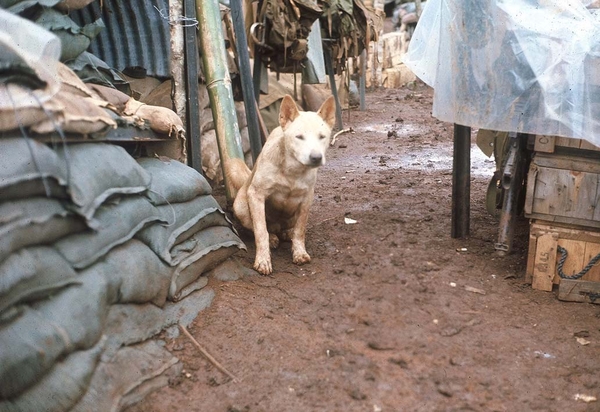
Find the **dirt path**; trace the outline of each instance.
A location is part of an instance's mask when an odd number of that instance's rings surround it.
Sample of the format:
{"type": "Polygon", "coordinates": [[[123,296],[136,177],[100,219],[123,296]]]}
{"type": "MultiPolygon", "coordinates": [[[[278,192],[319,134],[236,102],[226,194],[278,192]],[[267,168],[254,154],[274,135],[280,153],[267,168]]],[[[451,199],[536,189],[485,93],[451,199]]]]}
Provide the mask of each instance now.
{"type": "MultiPolygon", "coordinates": [[[[600,411],[600,402],[589,403],[573,400],[576,393],[600,397],[600,306],[562,303],[551,293],[535,291],[522,281],[525,272],[528,222],[522,218],[515,241],[515,254],[500,259],[492,248],[497,235],[497,220],[486,213],[483,200],[493,164],[482,159],[476,146],[473,152],[480,160],[473,167],[470,239],[450,239],[452,127],[431,117],[432,91],[423,85],[414,90],[381,90],[367,94],[367,112],[344,113],[344,127],[352,127],[356,132],[340,136],[319,176],[317,194],[309,222],[307,248],[314,261],[300,268],[291,263],[289,243],[274,253],[274,277],[249,276],[234,282],[211,281],[209,285],[217,292],[214,302],[194,323],[190,332],[241,382],[233,382],[206,361],[185,336],[167,340],[167,348],[183,361],[187,375],[145,399],[129,412],[196,411],[224,412],[295,411],[600,411]],[[590,343],[583,347],[574,336],[584,336],[590,343]],[[355,225],[344,224],[344,216],[358,221],[355,225]]],[[[245,238],[250,250],[237,258],[251,268],[253,257],[252,239],[245,238]]]]}

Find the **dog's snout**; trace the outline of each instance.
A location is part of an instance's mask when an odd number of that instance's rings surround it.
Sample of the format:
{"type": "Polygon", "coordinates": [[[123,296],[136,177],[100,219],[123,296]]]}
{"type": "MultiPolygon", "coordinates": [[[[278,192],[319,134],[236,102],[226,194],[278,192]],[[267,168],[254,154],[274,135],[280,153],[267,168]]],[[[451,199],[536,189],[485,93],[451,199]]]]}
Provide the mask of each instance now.
{"type": "Polygon", "coordinates": [[[320,165],[322,161],[323,157],[321,153],[317,152],[311,152],[309,156],[309,161],[310,159],[311,164],[316,165],[320,165]]]}

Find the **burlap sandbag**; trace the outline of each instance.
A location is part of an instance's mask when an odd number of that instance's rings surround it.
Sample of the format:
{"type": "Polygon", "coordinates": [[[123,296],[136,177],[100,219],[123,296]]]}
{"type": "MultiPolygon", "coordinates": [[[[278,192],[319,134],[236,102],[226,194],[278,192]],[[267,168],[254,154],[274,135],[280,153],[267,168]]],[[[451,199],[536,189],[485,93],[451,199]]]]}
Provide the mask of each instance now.
{"type": "Polygon", "coordinates": [[[212,226],[223,226],[231,230],[231,225],[215,199],[209,195],[198,197],[188,202],[159,206],[158,208],[167,220],[174,216],[174,221],[168,225],[153,224],[138,233],[136,237],[145,243],[159,256],[166,262],[172,266],[176,266],[187,256],[182,252],[175,256],[170,252],[175,246],[187,240],[199,231],[212,226]]]}
{"type": "Polygon", "coordinates": [[[148,121],[152,130],[158,133],[167,135],[172,138],[178,137],[184,129],[183,123],[174,111],[164,107],[147,105],[132,98],[126,103],[126,105],[123,113],[128,116],[137,116],[148,121]]]}
{"type": "Polygon", "coordinates": [[[61,361],[56,363],[51,370],[36,383],[28,388],[19,396],[13,399],[0,401],[0,411],[7,412],[26,412],[30,411],[57,412],[62,412],[70,410],[86,392],[90,383],[100,357],[104,350],[106,339],[102,339],[90,350],[74,352],[61,361]]]}
{"type": "Polygon", "coordinates": [[[77,212],[90,220],[97,208],[111,196],[126,194],[133,194],[145,192],[150,185],[151,177],[122,147],[110,144],[92,143],[86,144],[71,145],[66,148],[59,148],[56,152],[63,163],[69,167],[70,172],[69,191],[73,202],[77,207],[77,212]]]}
{"type": "Polygon", "coordinates": [[[211,194],[212,190],[211,186],[199,172],[192,168],[180,162],[165,157],[145,158],[140,158],[136,161],[151,175],[151,183],[147,195],[154,205],[161,205],[169,203],[177,203],[189,201],[198,196],[211,194]]]}
{"type": "Polygon", "coordinates": [[[2,138],[0,142],[0,201],[18,198],[24,198],[32,196],[49,196],[66,198],[67,173],[64,164],[54,151],[47,146],[32,139],[18,138],[2,138]]]}
{"type": "MultiPolygon", "coordinates": [[[[0,109],[0,131],[8,131],[17,129],[20,127],[28,127],[46,119],[47,117],[42,107],[38,102],[31,98],[31,104],[16,108],[12,107],[4,109],[0,109]]],[[[30,89],[21,85],[10,83],[2,83],[0,86],[0,101],[9,103],[15,100],[20,96],[19,100],[23,101],[30,93],[30,89]]]]}
{"type": "Polygon", "coordinates": [[[105,86],[92,83],[85,84],[96,93],[102,99],[106,101],[116,108],[116,110],[121,114],[124,110],[127,102],[131,97],[115,88],[105,86]]]}
{"type": "Polygon", "coordinates": [[[107,281],[96,273],[80,277],[81,284],[70,286],[51,298],[33,303],[17,319],[0,329],[0,342],[4,342],[0,351],[0,398],[11,398],[18,395],[38,381],[46,374],[59,358],[76,350],[91,348],[101,337],[108,311],[107,296],[107,281]]]}
{"type": "Polygon", "coordinates": [[[61,90],[67,91],[73,94],[77,95],[81,97],[89,97],[97,99],[99,98],[99,95],[80,79],[78,76],[71,68],[64,64],[59,62],[57,66],[58,72],[59,77],[61,82],[61,90]]]}
{"type": "Polygon", "coordinates": [[[65,237],[53,245],[76,269],[83,269],[89,266],[108,253],[111,249],[128,241],[139,231],[147,225],[153,222],[168,223],[161,212],[145,198],[141,196],[128,196],[114,201],[110,201],[100,207],[93,220],[97,223],[96,230],[90,230],[65,237]]]}
{"type": "Polygon", "coordinates": [[[104,110],[97,100],[89,97],[82,97],[76,94],[61,89],[58,95],[54,96],[48,104],[53,105],[53,119],[47,118],[31,127],[31,131],[38,134],[46,134],[55,132],[60,127],[65,133],[74,133],[83,135],[98,134],[106,131],[110,129],[116,129],[117,125],[109,113],[104,110]]]}
{"type": "Polygon", "coordinates": [[[180,262],[172,278],[169,293],[169,299],[176,301],[181,298],[180,293],[185,287],[196,280],[204,273],[212,269],[236,252],[241,249],[246,250],[245,246],[239,238],[229,227],[219,226],[213,226],[200,231],[195,234],[189,239],[174,246],[170,252],[173,257],[173,261],[180,262]]]}
{"type": "Polygon", "coordinates": [[[109,303],[146,303],[150,302],[160,307],[164,306],[167,296],[171,277],[174,269],[163,263],[157,255],[142,242],[132,239],[125,244],[115,247],[103,258],[85,270],[82,274],[94,272],[105,278],[108,283],[108,297],[109,303]]]}
{"type": "Polygon", "coordinates": [[[80,283],[77,273],[57,251],[49,247],[33,247],[20,250],[10,255],[5,261],[0,264],[0,313],[12,306],[19,303],[27,303],[47,297],[61,289],[74,284],[80,283]]]}
{"type": "Polygon", "coordinates": [[[84,220],[66,209],[59,200],[39,197],[4,202],[0,203],[0,262],[12,253],[26,246],[49,244],[68,235],[84,231],[87,227],[84,220]]]}
{"type": "Polygon", "coordinates": [[[220,183],[223,179],[221,164],[217,142],[217,137],[214,129],[203,133],[201,140],[201,160],[202,166],[205,176],[215,184],[220,183]]]}

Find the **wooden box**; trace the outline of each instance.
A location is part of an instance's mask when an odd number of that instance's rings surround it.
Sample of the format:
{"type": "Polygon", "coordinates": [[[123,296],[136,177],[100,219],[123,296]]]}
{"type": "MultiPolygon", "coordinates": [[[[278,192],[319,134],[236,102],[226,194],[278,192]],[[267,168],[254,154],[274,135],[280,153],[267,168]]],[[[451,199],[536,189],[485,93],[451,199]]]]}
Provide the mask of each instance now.
{"type": "Polygon", "coordinates": [[[548,153],[553,153],[558,150],[564,149],[566,151],[584,150],[591,151],[600,151],[600,148],[582,139],[574,139],[557,136],[535,135],[534,151],[548,153]]]}
{"type": "MultiPolygon", "coordinates": [[[[554,284],[559,284],[561,280],[556,271],[561,254],[557,251],[559,246],[567,250],[568,256],[563,266],[563,274],[570,276],[580,272],[594,257],[600,253],[600,231],[564,226],[542,221],[532,221],[530,228],[529,250],[527,264],[526,280],[531,282],[534,289],[551,291],[554,284]]],[[[600,282],[600,263],[590,269],[581,279],[582,281],[600,282]]]]}
{"type": "Polygon", "coordinates": [[[524,207],[525,217],[586,227],[600,228],[600,159],[596,158],[552,154],[536,153],[531,162],[527,180],[526,198],[524,207]]]}

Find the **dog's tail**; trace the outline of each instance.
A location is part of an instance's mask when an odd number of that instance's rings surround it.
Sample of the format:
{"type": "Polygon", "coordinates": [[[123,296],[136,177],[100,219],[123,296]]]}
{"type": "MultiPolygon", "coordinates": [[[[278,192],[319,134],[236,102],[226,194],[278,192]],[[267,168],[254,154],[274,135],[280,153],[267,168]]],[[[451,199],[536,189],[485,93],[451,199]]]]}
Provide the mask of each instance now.
{"type": "Polygon", "coordinates": [[[236,194],[251,175],[251,171],[246,164],[243,159],[235,158],[231,158],[227,161],[226,174],[226,178],[228,182],[234,189],[236,194]]]}

